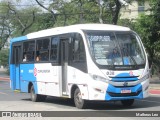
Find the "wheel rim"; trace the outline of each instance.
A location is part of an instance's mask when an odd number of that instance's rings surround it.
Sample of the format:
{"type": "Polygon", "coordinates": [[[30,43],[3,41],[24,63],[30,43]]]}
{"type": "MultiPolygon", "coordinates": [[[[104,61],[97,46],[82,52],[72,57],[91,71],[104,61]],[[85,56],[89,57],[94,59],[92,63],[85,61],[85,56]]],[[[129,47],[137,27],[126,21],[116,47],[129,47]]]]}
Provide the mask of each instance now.
{"type": "Polygon", "coordinates": [[[82,103],[82,97],[80,92],[76,94],[75,101],[76,104],[79,105],[82,103]]]}
{"type": "Polygon", "coordinates": [[[34,88],[32,88],[31,93],[31,99],[34,100],[35,96],[34,88]]]}

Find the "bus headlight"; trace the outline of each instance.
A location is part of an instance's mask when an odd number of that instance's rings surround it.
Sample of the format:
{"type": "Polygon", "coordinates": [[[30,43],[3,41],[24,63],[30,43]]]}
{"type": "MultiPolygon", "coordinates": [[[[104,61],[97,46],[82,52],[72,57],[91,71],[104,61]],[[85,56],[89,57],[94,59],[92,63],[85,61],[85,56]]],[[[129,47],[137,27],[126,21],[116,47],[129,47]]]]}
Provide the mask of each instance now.
{"type": "Polygon", "coordinates": [[[150,76],[151,75],[147,74],[141,78],[141,82],[144,81],[150,77],[150,76]]]}
{"type": "Polygon", "coordinates": [[[105,82],[105,83],[109,81],[105,78],[97,75],[91,74],[89,75],[95,80],[105,82]]]}

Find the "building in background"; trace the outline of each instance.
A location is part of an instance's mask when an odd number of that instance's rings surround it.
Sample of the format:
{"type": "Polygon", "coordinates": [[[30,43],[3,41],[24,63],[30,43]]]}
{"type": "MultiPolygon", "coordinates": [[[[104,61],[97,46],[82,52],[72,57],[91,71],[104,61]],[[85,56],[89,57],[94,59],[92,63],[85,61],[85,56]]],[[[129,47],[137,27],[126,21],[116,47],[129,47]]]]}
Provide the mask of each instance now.
{"type": "Polygon", "coordinates": [[[141,13],[150,14],[150,9],[149,11],[150,7],[149,2],[148,0],[143,0],[141,1],[137,0],[133,0],[129,5],[124,7],[121,9],[121,13],[119,14],[121,14],[120,19],[132,19],[133,20],[138,18],[138,17],[141,13]]]}

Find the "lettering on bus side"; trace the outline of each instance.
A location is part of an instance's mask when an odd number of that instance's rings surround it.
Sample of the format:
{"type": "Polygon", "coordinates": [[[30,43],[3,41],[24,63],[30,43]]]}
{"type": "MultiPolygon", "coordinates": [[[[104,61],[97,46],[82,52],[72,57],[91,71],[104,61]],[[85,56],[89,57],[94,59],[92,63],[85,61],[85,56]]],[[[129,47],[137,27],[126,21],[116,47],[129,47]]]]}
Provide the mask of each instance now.
{"type": "Polygon", "coordinates": [[[37,74],[50,73],[51,71],[46,69],[44,70],[39,70],[36,68],[34,68],[34,76],[37,76],[37,74]]]}
{"type": "Polygon", "coordinates": [[[38,70],[38,73],[50,73],[50,70],[38,70]]]}

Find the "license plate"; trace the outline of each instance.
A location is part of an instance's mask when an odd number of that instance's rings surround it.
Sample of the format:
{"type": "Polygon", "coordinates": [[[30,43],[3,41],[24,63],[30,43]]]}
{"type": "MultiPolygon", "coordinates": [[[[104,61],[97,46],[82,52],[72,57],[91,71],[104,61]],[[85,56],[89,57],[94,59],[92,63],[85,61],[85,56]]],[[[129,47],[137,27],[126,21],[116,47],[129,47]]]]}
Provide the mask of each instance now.
{"type": "Polygon", "coordinates": [[[131,90],[129,89],[123,89],[122,88],[121,93],[131,93],[131,90]]]}

